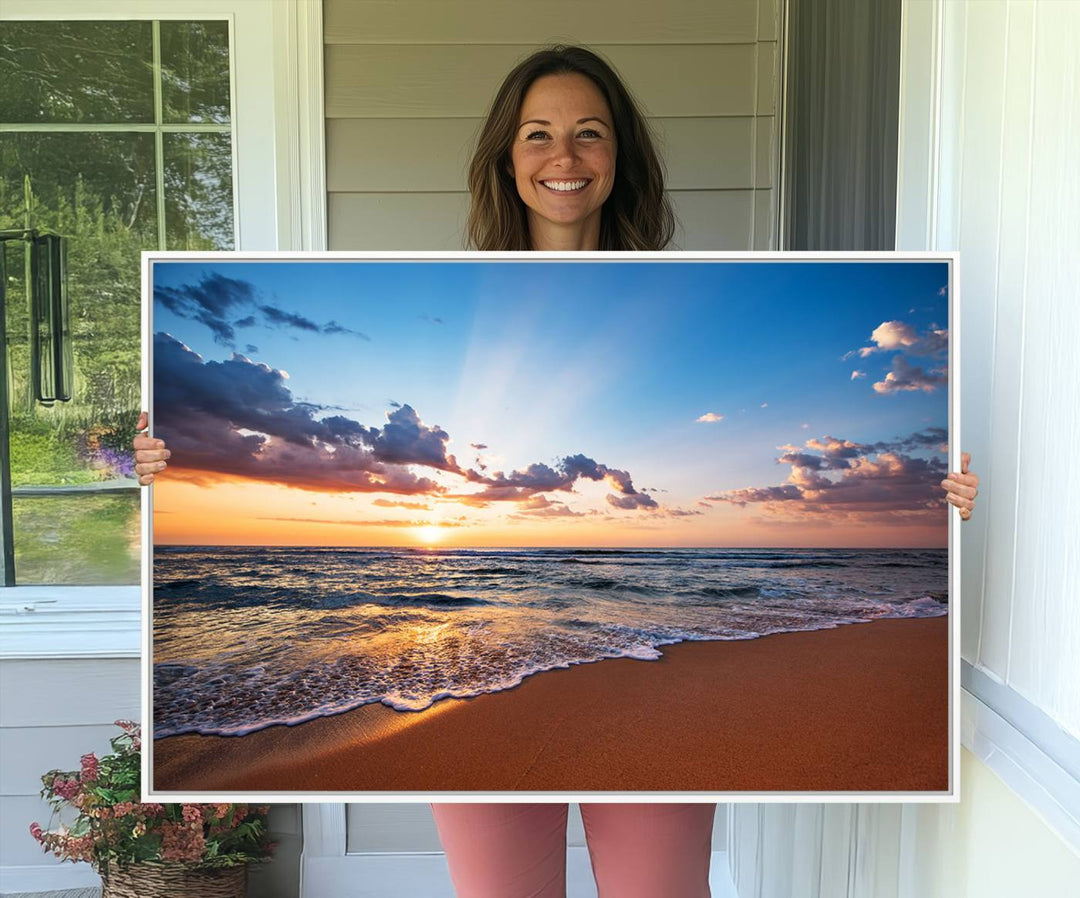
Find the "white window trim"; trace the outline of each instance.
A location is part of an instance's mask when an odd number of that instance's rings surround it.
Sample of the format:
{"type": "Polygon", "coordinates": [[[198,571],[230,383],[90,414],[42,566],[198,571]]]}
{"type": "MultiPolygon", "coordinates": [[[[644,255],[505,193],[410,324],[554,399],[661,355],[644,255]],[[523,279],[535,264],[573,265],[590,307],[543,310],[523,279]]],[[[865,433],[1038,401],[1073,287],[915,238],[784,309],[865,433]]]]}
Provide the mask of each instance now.
{"type": "MultiPolygon", "coordinates": [[[[257,3],[246,0],[50,0],[5,0],[0,7],[0,20],[110,20],[212,18],[230,20],[232,41],[232,85],[237,248],[245,250],[322,250],[326,248],[326,220],[322,8],[321,0],[279,0],[257,3]]],[[[0,588],[0,658],[137,657],[140,651],[140,586],[45,586],[0,588]]]]}

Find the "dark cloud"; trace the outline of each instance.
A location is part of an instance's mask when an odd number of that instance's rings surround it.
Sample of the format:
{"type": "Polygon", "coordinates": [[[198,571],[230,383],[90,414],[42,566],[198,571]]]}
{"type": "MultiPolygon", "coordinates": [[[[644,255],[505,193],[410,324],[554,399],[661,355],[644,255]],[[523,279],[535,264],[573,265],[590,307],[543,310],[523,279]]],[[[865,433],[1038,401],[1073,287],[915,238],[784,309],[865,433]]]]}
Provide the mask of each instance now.
{"type": "Polygon", "coordinates": [[[247,344],[245,347],[245,352],[252,354],[258,353],[259,350],[257,346],[252,344],[247,344]]]}
{"type": "MultiPolygon", "coordinates": [[[[296,398],[287,387],[288,374],[235,353],[226,361],[207,361],[167,333],[157,333],[154,341],[155,411],[157,434],[171,446],[173,466],[190,479],[213,473],[278,482],[312,490],[434,495],[478,508],[493,502],[513,502],[537,512],[554,507],[542,493],[571,492],[580,479],[606,483],[614,492],[606,497],[610,506],[621,509],[660,509],[653,497],[636,490],[629,472],[604,465],[582,454],[566,456],[553,466],[539,462],[509,473],[461,468],[448,449],[450,435],[438,425],[427,425],[411,405],[393,403],[382,427],[368,426],[341,414],[322,416],[328,408],[296,398]],[[458,476],[479,488],[478,492],[451,494],[444,485],[412,472],[413,466],[434,469],[458,476]]],[[[557,509],[546,514],[570,515],[557,509]]]]}
{"type": "Polygon", "coordinates": [[[446,454],[446,446],[449,441],[449,434],[436,425],[429,427],[422,422],[414,409],[407,403],[387,414],[387,422],[383,428],[365,428],[358,426],[364,438],[380,461],[398,465],[417,464],[457,473],[462,473],[454,457],[446,454]]]}
{"type": "Polygon", "coordinates": [[[873,383],[873,389],[880,394],[886,394],[910,391],[918,391],[931,392],[947,384],[947,368],[936,368],[926,372],[920,367],[911,365],[904,356],[898,355],[893,358],[891,371],[887,373],[884,380],[873,383]]]}
{"type": "Polygon", "coordinates": [[[321,328],[315,322],[301,315],[284,311],[268,304],[257,306],[270,324],[277,326],[286,326],[318,334],[321,328]]]}
{"type": "Polygon", "coordinates": [[[572,492],[575,483],[580,479],[606,483],[621,495],[607,497],[614,507],[655,509],[659,507],[651,497],[635,489],[629,473],[603,465],[582,454],[564,457],[554,468],[546,464],[536,463],[508,474],[499,471],[489,475],[473,470],[465,473],[471,482],[483,485],[485,489],[471,496],[478,501],[521,501],[539,493],[558,491],[572,492]]]}
{"type": "Polygon", "coordinates": [[[251,283],[227,277],[216,272],[203,277],[197,285],[187,284],[178,287],[156,286],[154,290],[154,300],[180,317],[200,322],[212,332],[214,342],[235,349],[236,329],[253,328],[259,321],[251,312],[235,320],[229,319],[252,306],[262,313],[264,324],[278,328],[285,327],[311,333],[352,335],[364,340],[370,339],[366,334],[347,327],[334,320],[321,325],[302,315],[286,311],[267,303],[258,303],[255,288],[251,283]]]}
{"type": "Polygon", "coordinates": [[[168,334],[155,334],[154,353],[156,434],[169,443],[174,466],[192,472],[216,473],[279,482],[311,490],[429,494],[443,491],[433,480],[413,474],[408,468],[381,456],[374,444],[382,434],[378,428],[367,428],[341,416],[318,421],[314,416],[317,406],[295,401],[286,385],[287,374],[234,354],[228,361],[206,361],[168,334]]]}
{"type": "Polygon", "coordinates": [[[878,451],[905,452],[932,451],[947,452],[948,433],[946,428],[940,427],[930,427],[904,438],[898,437],[892,441],[881,441],[874,444],[870,447],[878,451]]]}
{"type": "Polygon", "coordinates": [[[440,317],[435,317],[424,314],[418,316],[423,320],[442,325],[444,324],[444,320],[440,317]]]}
{"type": "Polygon", "coordinates": [[[488,444],[478,443],[469,443],[470,447],[478,451],[482,451],[488,448],[488,444]]]}
{"type": "Polygon", "coordinates": [[[365,341],[370,342],[370,337],[364,333],[344,326],[333,320],[323,325],[321,329],[322,333],[327,334],[346,334],[355,336],[365,341]]]}
{"type": "Polygon", "coordinates": [[[215,272],[202,278],[197,285],[187,284],[178,287],[156,286],[154,290],[155,302],[159,303],[179,317],[200,322],[212,332],[214,341],[221,345],[233,347],[235,339],[235,330],[226,318],[237,309],[250,304],[254,301],[254,288],[250,283],[229,278],[215,272]]]}

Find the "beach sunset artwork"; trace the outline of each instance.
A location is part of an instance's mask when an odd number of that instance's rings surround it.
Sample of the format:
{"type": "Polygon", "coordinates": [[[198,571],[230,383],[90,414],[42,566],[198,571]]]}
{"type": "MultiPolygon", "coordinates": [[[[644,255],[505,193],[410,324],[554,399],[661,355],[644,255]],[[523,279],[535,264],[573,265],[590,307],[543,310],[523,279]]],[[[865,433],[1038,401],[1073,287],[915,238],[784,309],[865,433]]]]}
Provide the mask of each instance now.
{"type": "Polygon", "coordinates": [[[948,508],[940,484],[949,468],[949,260],[535,259],[208,258],[151,259],[153,431],[173,453],[153,487],[151,716],[153,793],[760,792],[950,792],[948,508]]]}

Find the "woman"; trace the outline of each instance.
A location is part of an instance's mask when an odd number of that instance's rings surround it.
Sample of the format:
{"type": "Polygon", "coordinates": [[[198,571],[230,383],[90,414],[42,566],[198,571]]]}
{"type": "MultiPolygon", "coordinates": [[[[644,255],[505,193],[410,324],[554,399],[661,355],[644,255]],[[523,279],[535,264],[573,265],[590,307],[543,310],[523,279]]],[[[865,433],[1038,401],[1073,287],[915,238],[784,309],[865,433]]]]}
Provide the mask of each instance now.
{"type": "MultiPolygon", "coordinates": [[[[594,53],[579,47],[559,47],[535,53],[511,71],[498,91],[480,135],[467,178],[472,201],[468,224],[469,244],[479,250],[594,251],[661,250],[671,242],[675,222],[663,188],[663,175],[644,117],[614,71],[594,53]]],[[[556,898],[565,894],[566,804],[434,804],[433,810],[459,898],[556,898]]],[[[692,898],[709,895],[708,875],[715,804],[582,804],[581,809],[600,898],[653,898],[658,895],[692,898]]],[[[170,456],[162,441],[137,436],[135,443],[139,483],[149,484],[170,456]]],[[[965,521],[970,516],[977,485],[965,453],[962,473],[942,483],[965,521]]]]}

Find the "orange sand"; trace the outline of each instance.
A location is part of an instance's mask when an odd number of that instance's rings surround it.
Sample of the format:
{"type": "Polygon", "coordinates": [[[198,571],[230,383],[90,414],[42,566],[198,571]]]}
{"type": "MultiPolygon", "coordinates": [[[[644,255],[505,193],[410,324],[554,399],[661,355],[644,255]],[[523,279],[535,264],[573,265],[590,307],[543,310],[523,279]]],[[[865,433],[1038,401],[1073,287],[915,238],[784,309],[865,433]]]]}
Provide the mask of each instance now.
{"type": "Polygon", "coordinates": [[[889,620],[813,632],[780,634],[748,641],[684,643],[663,648],[658,662],[616,659],[533,675],[513,690],[461,700],[445,700],[422,712],[398,712],[378,704],[291,727],[276,726],[240,737],[184,735],[157,740],[153,746],[153,788],[160,792],[505,791],[941,791],[948,790],[948,618],[889,620]]]}

